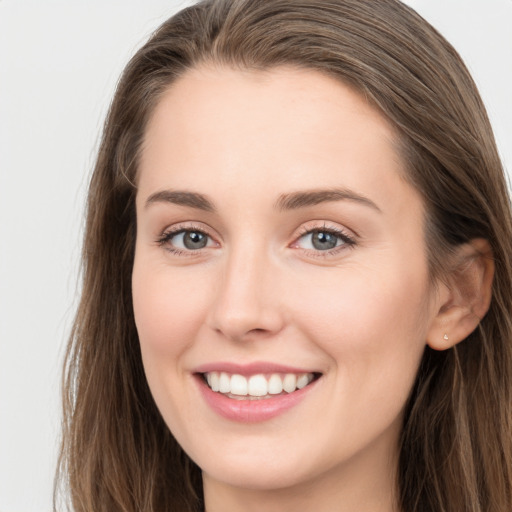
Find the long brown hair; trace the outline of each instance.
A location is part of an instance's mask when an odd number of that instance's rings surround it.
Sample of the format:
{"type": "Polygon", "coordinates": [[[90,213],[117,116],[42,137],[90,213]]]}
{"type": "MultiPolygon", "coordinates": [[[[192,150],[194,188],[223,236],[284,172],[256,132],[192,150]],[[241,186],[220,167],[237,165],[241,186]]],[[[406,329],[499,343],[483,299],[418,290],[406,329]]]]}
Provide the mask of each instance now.
{"type": "Polygon", "coordinates": [[[122,76],[109,113],[89,191],[83,257],[83,286],[81,300],[69,343],[65,368],[63,440],[57,481],[66,485],[75,512],[106,512],[193,511],[202,509],[201,472],[184,454],[163,421],[153,401],[144,374],[132,308],[131,281],[135,236],[135,187],[138,158],[145,126],[161,95],[178,76],[206,61],[243,69],[265,69],[285,65],[320,71],[354,87],[388,118],[400,135],[400,150],[408,167],[407,179],[420,191],[426,205],[429,260],[433,276],[441,275],[448,251],[474,238],[487,238],[493,251],[496,269],[491,306],[476,331],[456,347],[439,353],[427,347],[406,409],[400,449],[397,497],[403,512],[502,512],[512,509],[512,320],[512,221],[505,179],[486,112],[471,77],[455,50],[422,17],[396,0],[206,0],[184,10],[165,22],[131,60],[122,76]]]}

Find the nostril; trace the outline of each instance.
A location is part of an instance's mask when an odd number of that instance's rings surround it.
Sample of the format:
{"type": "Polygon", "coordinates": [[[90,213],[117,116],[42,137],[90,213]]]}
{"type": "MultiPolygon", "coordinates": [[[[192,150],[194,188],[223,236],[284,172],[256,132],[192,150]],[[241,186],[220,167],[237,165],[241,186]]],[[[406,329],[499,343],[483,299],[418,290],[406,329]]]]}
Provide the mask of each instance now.
{"type": "Polygon", "coordinates": [[[279,319],[268,318],[263,315],[255,315],[251,317],[249,315],[244,318],[240,317],[224,318],[215,318],[212,326],[217,333],[230,339],[238,341],[247,341],[269,337],[273,336],[281,330],[282,324],[279,319]]]}

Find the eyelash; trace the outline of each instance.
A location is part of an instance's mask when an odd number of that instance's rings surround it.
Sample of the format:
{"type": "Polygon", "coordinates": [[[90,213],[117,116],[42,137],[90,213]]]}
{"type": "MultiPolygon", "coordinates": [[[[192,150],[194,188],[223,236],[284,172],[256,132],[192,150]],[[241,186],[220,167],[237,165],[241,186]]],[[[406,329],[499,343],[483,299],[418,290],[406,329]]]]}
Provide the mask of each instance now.
{"type": "MultiPolygon", "coordinates": [[[[354,237],[351,236],[341,229],[325,225],[322,227],[310,227],[304,226],[299,234],[291,245],[296,246],[301,239],[308,235],[312,235],[315,233],[324,233],[333,235],[343,242],[340,245],[328,250],[300,249],[312,257],[327,258],[335,255],[341,251],[354,248],[357,243],[354,237]]],[[[191,225],[180,225],[165,231],[157,240],[157,244],[162,247],[167,245],[166,250],[177,256],[185,256],[192,257],[198,255],[202,249],[187,249],[185,250],[171,246],[169,243],[176,235],[189,232],[199,233],[213,240],[211,236],[202,228],[191,225]]]]}

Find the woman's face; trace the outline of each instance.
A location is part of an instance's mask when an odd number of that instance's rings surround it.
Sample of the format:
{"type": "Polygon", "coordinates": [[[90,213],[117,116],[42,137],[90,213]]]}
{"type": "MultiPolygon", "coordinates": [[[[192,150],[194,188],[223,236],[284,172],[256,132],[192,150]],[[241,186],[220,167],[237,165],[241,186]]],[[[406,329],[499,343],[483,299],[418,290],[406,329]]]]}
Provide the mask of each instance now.
{"type": "Polygon", "coordinates": [[[133,275],[134,310],[147,379],[159,410],[178,442],[203,470],[205,481],[258,489],[280,488],[349,475],[351,479],[363,475],[378,484],[393,466],[403,410],[423,352],[429,327],[439,308],[439,300],[429,284],[424,231],[424,210],[419,194],[403,179],[404,165],[395,148],[396,134],[383,117],[356,93],[339,82],[315,72],[286,69],[256,72],[204,67],[188,72],[165,93],[148,124],[139,169],[137,204],[137,237],[133,275]]]}

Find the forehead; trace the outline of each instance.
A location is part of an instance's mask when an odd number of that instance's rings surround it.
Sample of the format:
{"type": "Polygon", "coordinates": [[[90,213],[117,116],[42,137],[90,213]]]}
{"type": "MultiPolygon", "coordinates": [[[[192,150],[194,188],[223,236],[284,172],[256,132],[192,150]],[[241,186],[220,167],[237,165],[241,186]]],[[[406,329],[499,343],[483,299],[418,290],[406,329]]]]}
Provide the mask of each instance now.
{"type": "Polygon", "coordinates": [[[158,188],[203,188],[202,192],[217,190],[258,190],[274,196],[281,190],[333,187],[358,188],[374,193],[382,199],[391,194],[399,203],[401,192],[414,193],[401,177],[406,173],[397,148],[397,133],[386,118],[357,92],[339,81],[315,71],[290,68],[279,68],[266,71],[235,70],[228,68],[203,67],[188,71],[164,93],[147,126],[139,168],[139,193],[147,196],[158,188]]]}
{"type": "Polygon", "coordinates": [[[335,140],[338,146],[349,142],[347,131],[354,136],[361,135],[370,129],[369,135],[391,145],[397,137],[391,124],[358,92],[340,81],[314,70],[281,67],[263,71],[243,70],[210,66],[189,70],[168,88],[155,109],[146,129],[145,149],[157,142],[158,134],[186,138],[206,144],[209,140],[222,146],[222,134],[230,135],[232,144],[256,148],[261,138],[255,136],[258,132],[263,136],[267,130],[281,135],[274,145],[287,142],[300,133],[304,135],[320,133],[326,134],[330,129],[332,136],[325,141],[335,140]],[[231,128],[235,128],[237,133],[229,133],[231,128]]]}

